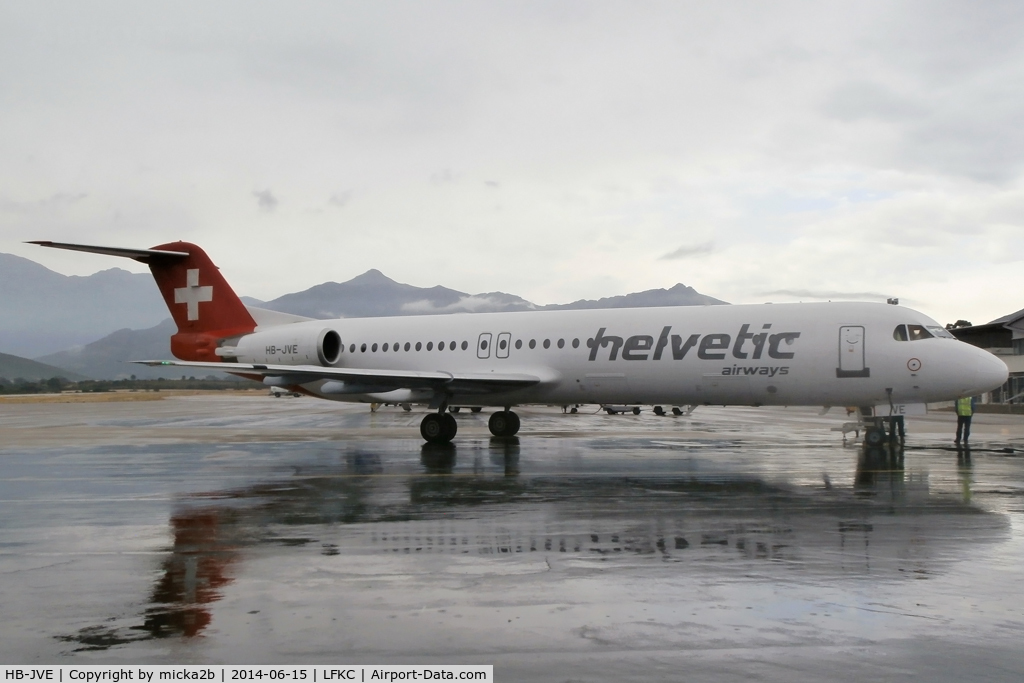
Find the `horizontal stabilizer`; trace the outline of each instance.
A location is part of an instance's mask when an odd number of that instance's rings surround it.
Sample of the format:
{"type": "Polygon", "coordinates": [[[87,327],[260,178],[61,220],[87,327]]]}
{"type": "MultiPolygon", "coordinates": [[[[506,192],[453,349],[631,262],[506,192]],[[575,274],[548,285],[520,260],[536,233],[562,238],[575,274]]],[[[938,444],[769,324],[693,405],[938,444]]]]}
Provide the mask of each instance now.
{"type": "Polygon", "coordinates": [[[188,257],[190,253],[184,252],[154,249],[136,249],[75,244],[46,241],[31,241],[27,243],[46,247],[116,256],[130,258],[143,263],[149,263],[155,259],[179,259],[188,257]]]}

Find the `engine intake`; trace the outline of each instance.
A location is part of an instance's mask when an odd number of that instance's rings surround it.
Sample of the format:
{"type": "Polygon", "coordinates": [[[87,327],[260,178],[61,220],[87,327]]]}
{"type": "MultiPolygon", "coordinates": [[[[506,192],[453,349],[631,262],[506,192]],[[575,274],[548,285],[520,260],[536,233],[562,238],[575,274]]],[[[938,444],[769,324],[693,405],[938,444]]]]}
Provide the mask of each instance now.
{"type": "Polygon", "coordinates": [[[340,336],[336,331],[329,329],[325,329],[320,334],[316,345],[318,359],[322,365],[331,366],[338,362],[341,354],[342,344],[340,336]]]}

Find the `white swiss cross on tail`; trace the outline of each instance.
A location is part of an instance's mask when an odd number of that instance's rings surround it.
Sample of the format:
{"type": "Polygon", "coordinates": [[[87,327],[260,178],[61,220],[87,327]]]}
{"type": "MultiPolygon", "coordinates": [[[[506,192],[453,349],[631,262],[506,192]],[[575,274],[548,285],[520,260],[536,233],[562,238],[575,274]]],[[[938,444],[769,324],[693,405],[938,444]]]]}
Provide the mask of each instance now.
{"type": "Polygon", "coordinates": [[[191,321],[199,319],[199,302],[211,302],[213,298],[213,286],[199,286],[199,269],[187,269],[186,287],[176,288],[174,292],[176,304],[187,304],[187,319],[191,321]]]}

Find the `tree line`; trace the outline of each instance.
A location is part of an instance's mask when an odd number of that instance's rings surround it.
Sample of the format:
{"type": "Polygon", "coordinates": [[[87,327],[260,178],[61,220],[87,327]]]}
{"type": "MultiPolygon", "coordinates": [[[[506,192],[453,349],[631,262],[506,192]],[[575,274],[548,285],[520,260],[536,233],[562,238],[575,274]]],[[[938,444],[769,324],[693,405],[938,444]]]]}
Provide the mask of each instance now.
{"type": "Polygon", "coordinates": [[[68,392],[93,393],[116,391],[204,390],[216,391],[220,390],[256,388],[263,385],[244,379],[224,379],[211,376],[200,378],[183,376],[179,379],[138,379],[133,376],[128,379],[70,381],[61,377],[37,380],[27,380],[23,378],[8,379],[0,376],[0,394],[48,394],[68,392]]]}

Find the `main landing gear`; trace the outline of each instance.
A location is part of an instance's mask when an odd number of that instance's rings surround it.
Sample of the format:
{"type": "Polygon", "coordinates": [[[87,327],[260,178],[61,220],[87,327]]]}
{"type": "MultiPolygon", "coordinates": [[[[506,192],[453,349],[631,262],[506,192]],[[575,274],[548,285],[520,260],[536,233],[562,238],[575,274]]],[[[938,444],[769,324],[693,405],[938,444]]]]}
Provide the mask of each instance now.
{"type": "MultiPolygon", "coordinates": [[[[456,435],[458,426],[454,417],[450,412],[442,411],[435,413],[429,413],[423,419],[420,426],[421,437],[430,444],[446,444],[452,441],[456,435]]],[[[517,434],[520,428],[520,417],[509,409],[494,413],[489,419],[488,426],[491,433],[498,437],[509,437],[517,434]]]]}
{"type": "Polygon", "coordinates": [[[450,413],[430,413],[424,417],[421,423],[420,428],[421,435],[426,442],[436,444],[442,444],[451,442],[456,435],[457,431],[457,423],[454,417],[450,413]]]}
{"type": "Polygon", "coordinates": [[[489,419],[488,426],[490,431],[494,436],[501,437],[507,437],[515,435],[520,430],[520,419],[517,414],[509,410],[505,410],[494,413],[489,419]]]}

